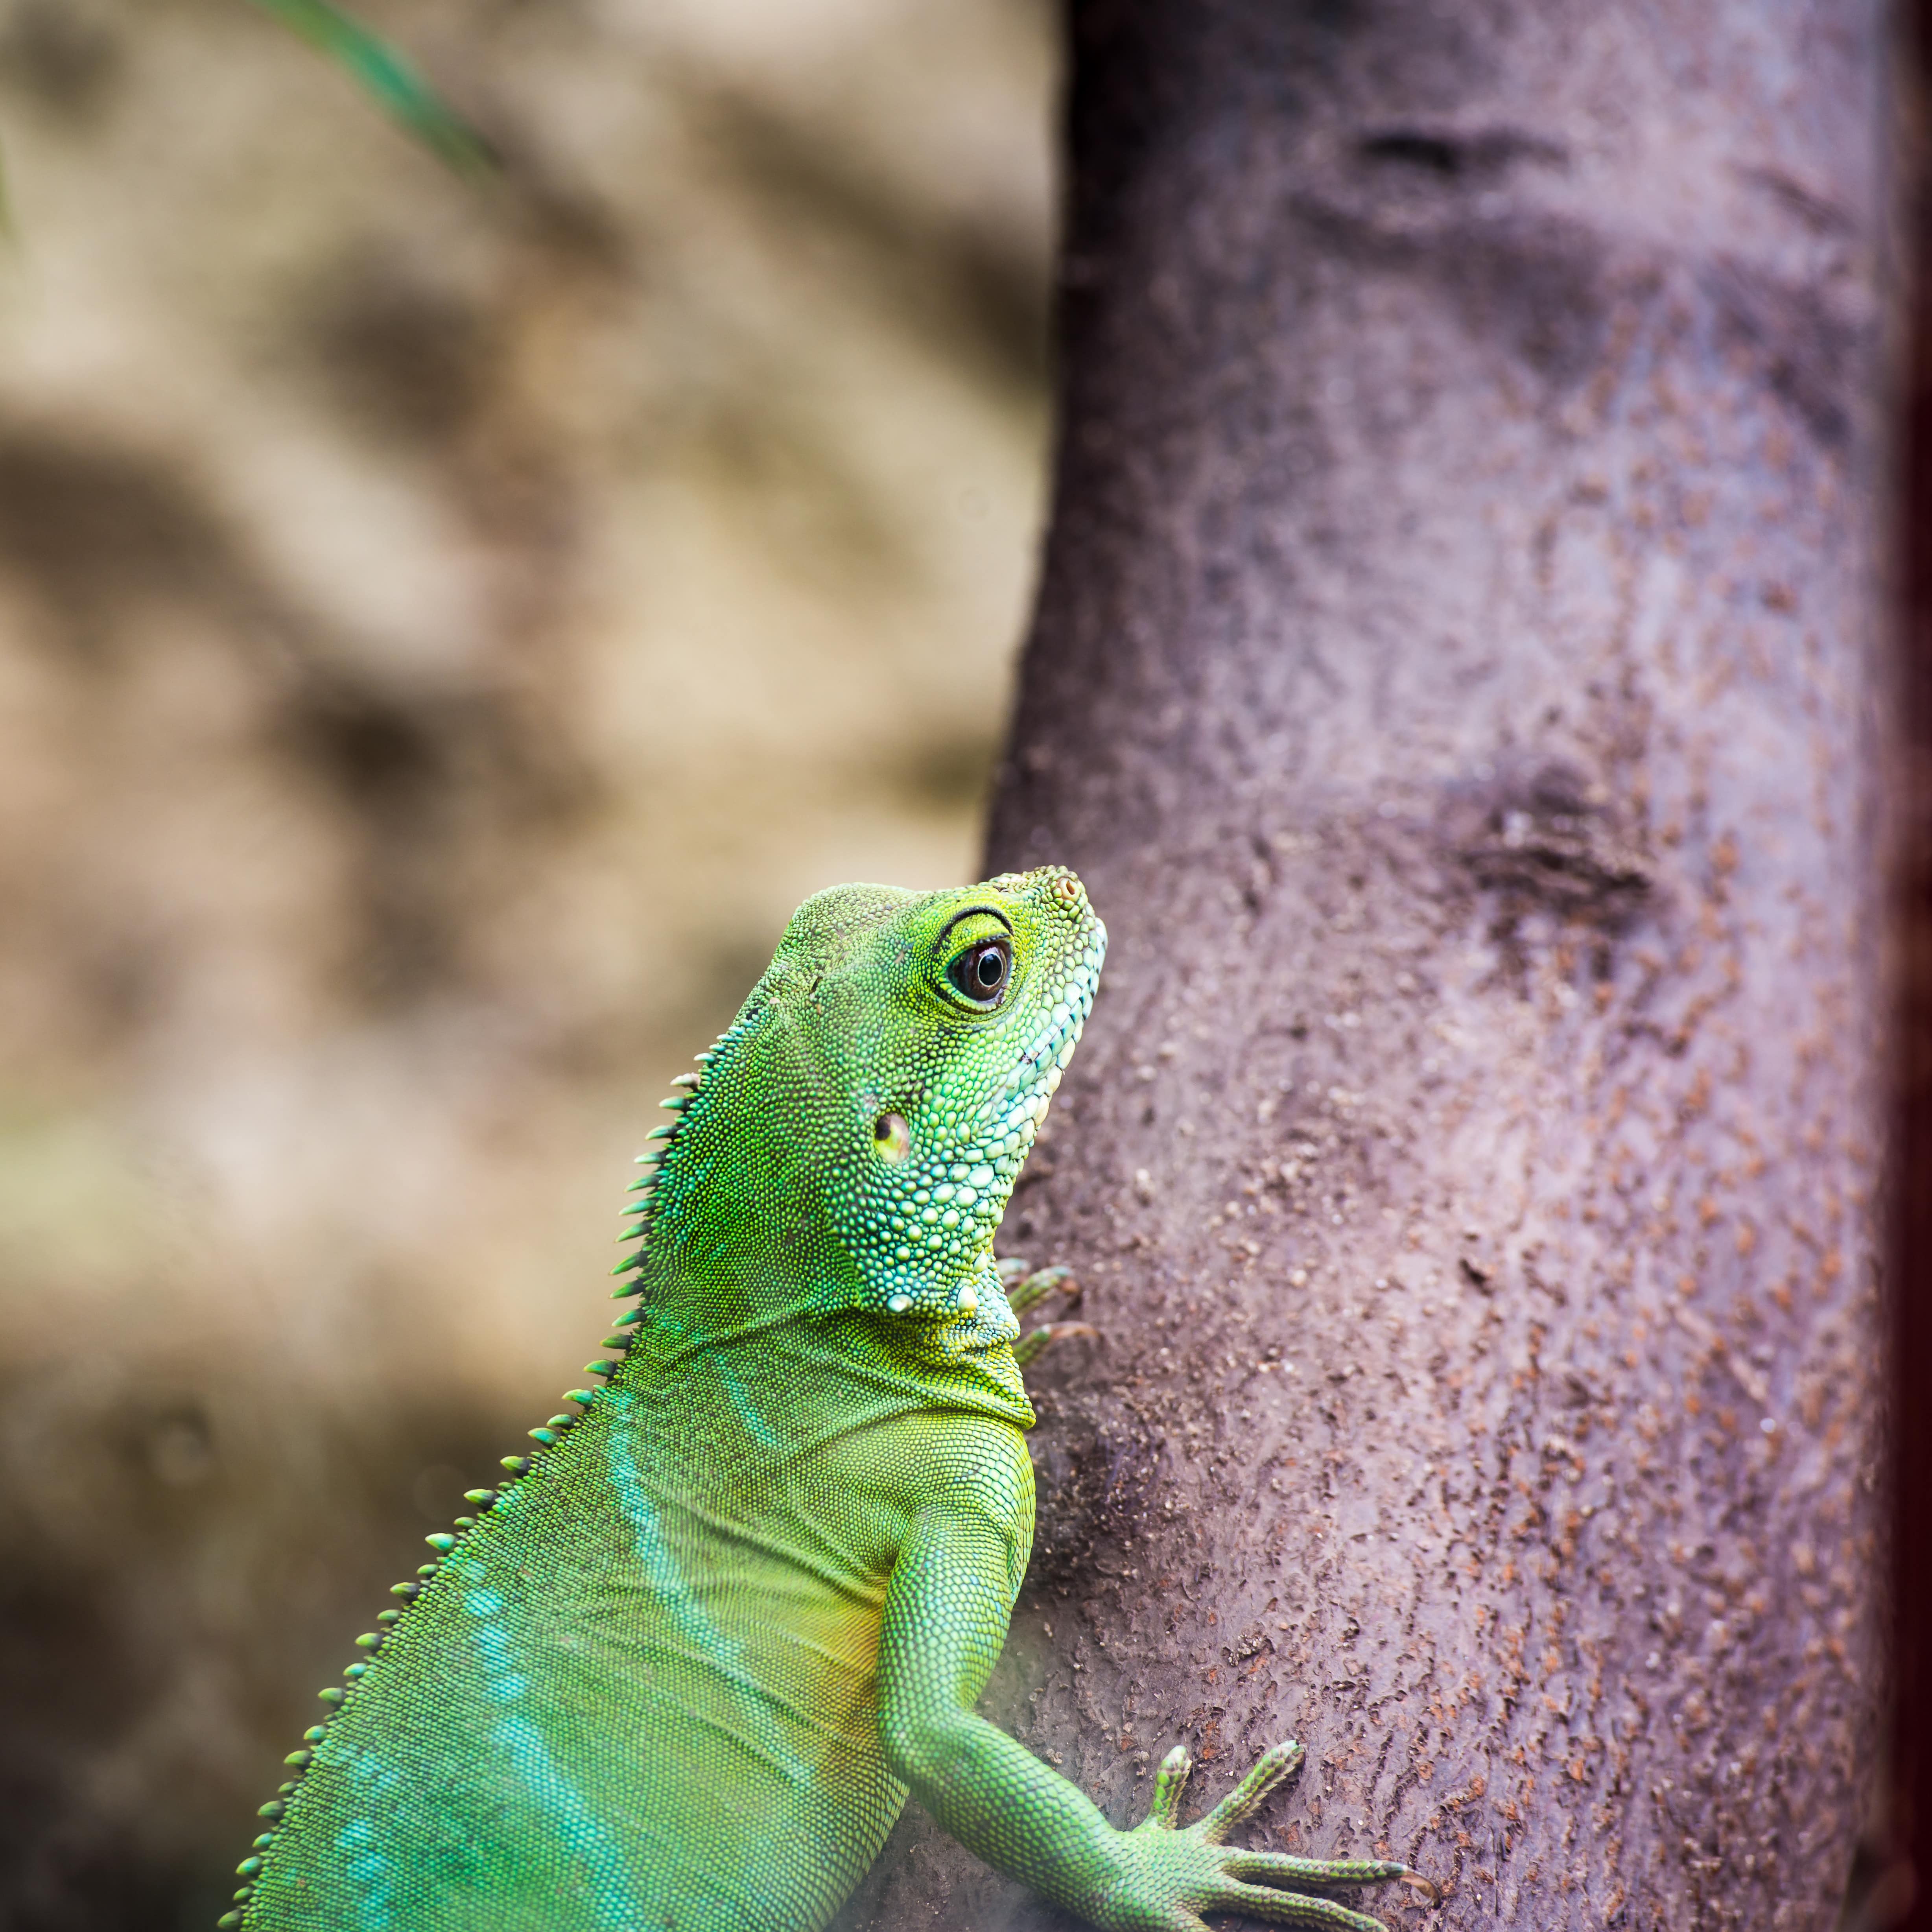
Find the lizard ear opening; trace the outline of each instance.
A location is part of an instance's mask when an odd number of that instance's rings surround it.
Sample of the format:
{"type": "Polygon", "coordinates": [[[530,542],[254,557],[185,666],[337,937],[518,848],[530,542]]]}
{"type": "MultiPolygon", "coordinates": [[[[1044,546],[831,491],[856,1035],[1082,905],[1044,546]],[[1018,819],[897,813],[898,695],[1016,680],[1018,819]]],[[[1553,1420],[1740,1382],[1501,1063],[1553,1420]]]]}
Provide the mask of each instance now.
{"type": "Polygon", "coordinates": [[[890,1112],[879,1117],[874,1127],[874,1146],[878,1156],[890,1164],[899,1164],[907,1158],[911,1148],[909,1126],[903,1116],[890,1112]]]}

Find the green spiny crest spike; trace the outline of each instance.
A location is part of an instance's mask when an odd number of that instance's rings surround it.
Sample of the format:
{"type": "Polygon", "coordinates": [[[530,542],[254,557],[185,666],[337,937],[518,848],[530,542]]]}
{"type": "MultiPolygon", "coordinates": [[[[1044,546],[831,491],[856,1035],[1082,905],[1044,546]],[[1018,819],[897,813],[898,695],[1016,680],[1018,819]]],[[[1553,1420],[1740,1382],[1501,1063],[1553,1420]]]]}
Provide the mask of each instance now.
{"type": "Polygon", "coordinates": [[[620,1318],[616,1324],[620,1328],[641,1322],[643,1312],[640,1307],[628,1311],[620,1318]]]}
{"type": "Polygon", "coordinates": [[[381,1634],[372,1631],[360,1634],[354,1640],[358,1648],[373,1652],[380,1648],[382,1640],[381,1634]]]}
{"type": "Polygon", "coordinates": [[[451,109],[394,48],[328,0],[256,0],[256,4],[306,40],[344,70],[390,117],[458,172],[478,175],[494,169],[496,158],[480,134],[451,109]]]}
{"type": "Polygon", "coordinates": [[[236,1889],[232,1896],[236,1903],[244,1904],[254,1896],[254,1887],[250,1885],[245,1883],[236,1889]]]}
{"type": "Polygon", "coordinates": [[[432,1548],[441,1553],[446,1553],[454,1547],[458,1540],[455,1535],[446,1532],[431,1532],[423,1539],[432,1548]]]}
{"type": "Polygon", "coordinates": [[[320,1724],[309,1727],[303,1734],[305,1740],[311,1743],[320,1743],[326,1737],[326,1728],[320,1724]]]}
{"type": "Polygon", "coordinates": [[[688,1096],[676,1095],[662,1100],[658,1103],[661,1109],[681,1114],[688,1104],[688,1096]]]}
{"type": "Polygon", "coordinates": [[[403,1599],[405,1602],[412,1601],[421,1593],[421,1586],[417,1583],[405,1582],[391,1586],[391,1594],[403,1599]]]}
{"type": "Polygon", "coordinates": [[[292,1779],[284,1782],[278,1786],[278,1793],[285,1797],[292,1794],[298,1787],[298,1780],[292,1779]]]}
{"type": "MultiPolygon", "coordinates": [[[[585,1364],[585,1373],[601,1378],[609,1378],[616,1372],[619,1364],[607,1358],[585,1364]]],[[[573,1399],[589,1400],[590,1391],[573,1392],[573,1399]]]]}
{"type": "Polygon", "coordinates": [[[530,1459],[524,1456],[509,1456],[501,1459],[501,1466],[514,1476],[520,1476],[527,1472],[530,1466],[530,1459]]]}
{"type": "Polygon", "coordinates": [[[432,1562],[418,1567],[418,1576],[426,1580],[434,1577],[440,1567],[436,1562],[432,1562]]]}
{"type": "Polygon", "coordinates": [[[239,1928],[242,1922],[242,1914],[238,1910],[230,1910],[216,1921],[217,1932],[235,1932],[235,1928],[239,1928]]]}
{"type": "Polygon", "coordinates": [[[634,1282],[628,1285],[611,1291],[610,1298],[615,1300],[642,1296],[646,1291],[640,1282],[634,1282]]]}
{"type": "Polygon", "coordinates": [[[340,1687],[332,1686],[323,1688],[316,1694],[320,1700],[332,1706],[340,1706],[346,1701],[346,1692],[340,1687]]]}
{"type": "Polygon", "coordinates": [[[271,1820],[277,1820],[282,1816],[286,1807],[278,1799],[272,1799],[258,1808],[258,1816],[271,1820]]]}
{"type": "Polygon", "coordinates": [[[402,1613],[400,1610],[391,1609],[379,1612],[376,1620],[378,1624],[387,1628],[392,1628],[396,1622],[399,1622],[402,1613]]]}
{"type": "Polygon", "coordinates": [[[492,1504],[496,1501],[497,1492],[491,1488],[477,1488],[464,1492],[465,1500],[485,1508],[492,1504]]]}
{"type": "MultiPolygon", "coordinates": [[[[312,1761],[313,1753],[307,1748],[300,1748],[287,1754],[284,1760],[285,1764],[297,1768],[304,1768],[312,1761]]],[[[250,1875],[244,1871],[241,1874],[244,1876],[250,1875]]]]}
{"type": "Polygon", "coordinates": [[[459,1531],[466,1532],[475,1528],[477,1519],[472,1516],[464,1515],[453,1518],[454,1526],[459,1531]]]}
{"type": "Polygon", "coordinates": [[[603,1338],[602,1346],[607,1348],[620,1348],[627,1347],[632,1338],[629,1335],[623,1334],[613,1334],[603,1338]]]}
{"type": "MultiPolygon", "coordinates": [[[[648,1140],[658,1140],[668,1139],[674,1135],[676,1130],[674,1124],[664,1124],[649,1131],[645,1138],[648,1140]]],[[[654,1154],[653,1158],[659,1156],[654,1154]]]]}
{"type": "Polygon", "coordinates": [[[258,1856],[251,1856],[245,1858],[236,1868],[236,1876],[244,1879],[251,1879],[262,1870],[264,1861],[258,1856]]]}
{"type": "MultiPolygon", "coordinates": [[[[640,1250],[636,1256],[620,1264],[610,1271],[614,1276],[634,1272],[644,1264],[644,1253],[640,1250]]],[[[622,1292],[627,1294],[638,1291],[628,1289],[622,1292]]],[[[618,1298],[614,1294],[612,1298],[618,1298]]]]}
{"type": "Polygon", "coordinates": [[[253,1842],[254,1848],[257,1850],[265,1850],[272,1846],[274,1841],[274,1833],[266,1832],[259,1835],[253,1842]]]}
{"type": "Polygon", "coordinates": [[[701,1076],[698,1073],[682,1072],[672,1077],[668,1084],[674,1088],[695,1090],[700,1084],[701,1076]]]}
{"type": "Polygon", "coordinates": [[[538,1426],[526,1432],[532,1438],[546,1448],[554,1445],[559,1438],[556,1432],[546,1427],[538,1426]]]}
{"type": "Polygon", "coordinates": [[[345,1666],[343,1674],[346,1680],[352,1684],[366,1674],[369,1666],[365,1663],[356,1662],[345,1666]]]}
{"type": "MultiPolygon", "coordinates": [[[[595,1393],[589,1389],[573,1389],[565,1393],[564,1400],[588,1406],[595,1400],[595,1393]]],[[[600,1368],[597,1372],[603,1372],[600,1368]]]]}

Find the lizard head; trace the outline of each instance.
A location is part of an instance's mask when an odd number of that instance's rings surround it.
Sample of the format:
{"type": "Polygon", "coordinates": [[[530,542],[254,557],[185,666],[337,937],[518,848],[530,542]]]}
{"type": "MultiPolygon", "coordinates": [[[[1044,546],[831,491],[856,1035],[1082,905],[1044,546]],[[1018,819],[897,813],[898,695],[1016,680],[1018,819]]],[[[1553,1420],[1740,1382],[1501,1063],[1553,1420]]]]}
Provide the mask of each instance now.
{"type": "Polygon", "coordinates": [[[863,1078],[854,1089],[848,1131],[859,1144],[837,1168],[830,1204],[834,1226],[865,1279],[867,1303],[892,1313],[947,1316],[972,1311],[958,1298],[986,1259],[1014,1184],[1084,1026],[1104,955],[1106,934],[1076,875],[1061,868],[1047,868],[915,899],[878,931],[865,969],[876,1004],[863,1078]]]}
{"type": "Polygon", "coordinates": [[[738,1120],[758,1114],[768,1196],[783,1219],[800,1210],[800,1246],[816,1249],[802,1223],[814,1223],[827,1251],[816,1257],[827,1300],[836,1305],[930,1321],[969,1315],[1007,1198],[1089,1013],[1104,953],[1106,933],[1073,873],[1052,866],[954,890],[922,894],[877,886],[844,886],[818,894],[801,907],[693,1096],[691,1156],[698,1156],[705,1101],[735,1088],[738,1120]]]}

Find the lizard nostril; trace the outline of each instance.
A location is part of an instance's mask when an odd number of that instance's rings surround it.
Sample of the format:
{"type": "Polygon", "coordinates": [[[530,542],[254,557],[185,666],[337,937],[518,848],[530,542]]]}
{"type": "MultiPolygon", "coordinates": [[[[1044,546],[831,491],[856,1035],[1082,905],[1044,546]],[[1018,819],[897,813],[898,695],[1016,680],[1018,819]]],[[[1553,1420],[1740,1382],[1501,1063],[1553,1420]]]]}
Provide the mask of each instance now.
{"type": "Polygon", "coordinates": [[[910,1151],[910,1127],[903,1116],[894,1112],[881,1115],[874,1126],[874,1149],[881,1158],[894,1165],[904,1160],[910,1151]]]}

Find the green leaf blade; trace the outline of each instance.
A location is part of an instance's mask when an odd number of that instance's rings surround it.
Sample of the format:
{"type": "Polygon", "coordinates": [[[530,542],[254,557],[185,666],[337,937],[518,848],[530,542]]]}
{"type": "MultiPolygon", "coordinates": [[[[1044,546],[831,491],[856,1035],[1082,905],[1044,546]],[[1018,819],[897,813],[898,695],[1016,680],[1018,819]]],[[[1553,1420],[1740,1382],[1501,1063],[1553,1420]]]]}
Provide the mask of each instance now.
{"type": "Polygon", "coordinates": [[[398,50],[328,0],[254,0],[254,4],[294,32],[341,68],[395,122],[459,173],[473,176],[494,172],[498,165],[496,154],[482,135],[446,104],[398,50]]]}

